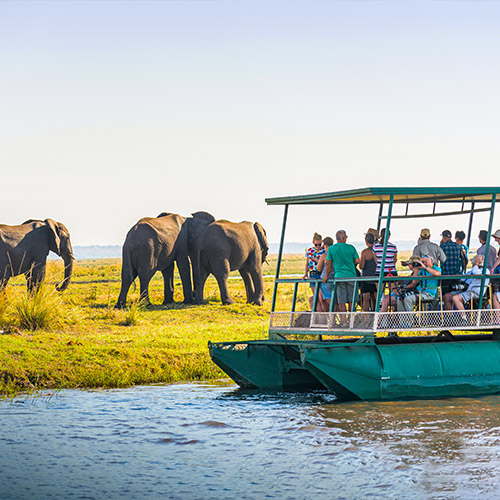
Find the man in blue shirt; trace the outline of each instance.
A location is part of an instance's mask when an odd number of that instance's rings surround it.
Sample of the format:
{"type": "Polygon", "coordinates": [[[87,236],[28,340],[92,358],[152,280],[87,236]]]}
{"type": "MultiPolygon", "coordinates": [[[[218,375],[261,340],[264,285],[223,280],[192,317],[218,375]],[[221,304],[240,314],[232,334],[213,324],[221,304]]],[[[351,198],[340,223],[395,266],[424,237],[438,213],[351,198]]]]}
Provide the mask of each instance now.
{"type": "MultiPolygon", "coordinates": [[[[398,300],[398,311],[412,311],[419,298],[425,301],[433,300],[437,294],[439,284],[438,280],[414,280],[406,287],[410,289],[416,287],[417,287],[418,293],[404,296],[404,298],[398,300]]],[[[440,268],[434,264],[433,257],[426,255],[420,259],[414,256],[412,258],[413,270],[417,276],[440,276],[441,272],[440,268]],[[416,271],[418,268],[418,274],[416,271]]]]}

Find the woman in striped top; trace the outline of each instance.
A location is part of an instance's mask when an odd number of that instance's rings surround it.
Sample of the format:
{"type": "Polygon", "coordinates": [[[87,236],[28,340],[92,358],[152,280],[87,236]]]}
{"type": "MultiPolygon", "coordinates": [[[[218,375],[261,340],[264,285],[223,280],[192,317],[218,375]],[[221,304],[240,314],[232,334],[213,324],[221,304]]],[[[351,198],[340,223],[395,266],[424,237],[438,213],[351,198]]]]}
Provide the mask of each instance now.
{"type": "MultiPolygon", "coordinates": [[[[396,246],[392,243],[388,242],[387,246],[386,257],[384,272],[384,277],[390,274],[393,276],[397,276],[396,266],[397,260],[398,251],[396,246]]],[[[377,257],[376,275],[380,275],[383,253],[384,244],[385,236],[385,228],[381,230],[380,236],[381,236],[379,241],[373,246],[373,250],[377,257]]],[[[389,237],[392,235],[389,231],[389,237]]]]}

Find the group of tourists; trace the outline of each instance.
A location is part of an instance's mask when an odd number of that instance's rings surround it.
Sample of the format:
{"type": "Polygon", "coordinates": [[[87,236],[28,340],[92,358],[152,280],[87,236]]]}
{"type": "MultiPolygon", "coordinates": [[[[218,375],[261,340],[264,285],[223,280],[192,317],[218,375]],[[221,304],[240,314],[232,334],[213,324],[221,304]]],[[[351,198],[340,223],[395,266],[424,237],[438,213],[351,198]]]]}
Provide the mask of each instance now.
{"type": "MultiPolygon", "coordinates": [[[[486,272],[484,269],[488,232],[482,229],[478,236],[480,246],[471,262],[471,268],[467,270],[469,262],[469,249],[464,242],[466,236],[463,231],[457,231],[453,239],[451,231],[445,229],[441,234],[441,240],[439,245],[430,241],[431,233],[428,228],[423,228],[410,259],[400,262],[410,270],[410,279],[404,283],[393,281],[388,282],[388,293],[384,293],[380,311],[385,312],[389,310],[412,311],[416,305],[441,301],[445,310],[464,310],[467,303],[479,299],[481,292],[481,275],[500,274],[500,248],[497,254],[493,245],[489,246],[486,272]],[[449,276],[451,278],[440,280],[434,277],[449,276]]],[[[320,288],[317,294],[316,312],[329,312],[333,293],[333,278],[347,280],[337,282],[335,303],[332,309],[338,312],[352,311],[357,295],[354,286],[356,277],[374,277],[373,281],[365,280],[358,282],[362,311],[375,311],[379,279],[381,273],[386,277],[399,276],[397,271],[398,251],[397,246],[388,240],[386,249],[384,270],[382,264],[384,251],[385,229],[379,231],[370,227],[365,234],[365,247],[359,255],[354,246],[348,243],[346,230],[336,231],[336,244],[331,237],[324,238],[316,232],[313,237],[313,246],[306,251],[306,262],[303,280],[310,278],[313,295],[308,299],[311,311],[314,304],[314,290],[320,280],[320,288]]],[[[500,281],[494,280],[494,292],[491,297],[493,309],[500,309],[500,281]]],[[[500,229],[491,235],[500,246],[500,229]]],[[[484,286],[489,287],[489,279],[485,279],[484,286]]]]}

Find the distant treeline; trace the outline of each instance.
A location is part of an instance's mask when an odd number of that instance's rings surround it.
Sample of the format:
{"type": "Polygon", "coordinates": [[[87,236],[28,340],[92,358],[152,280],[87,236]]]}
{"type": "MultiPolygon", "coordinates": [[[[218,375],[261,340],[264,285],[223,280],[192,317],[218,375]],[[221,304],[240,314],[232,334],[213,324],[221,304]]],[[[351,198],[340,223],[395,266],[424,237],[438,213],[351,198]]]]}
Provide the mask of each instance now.
{"type": "MultiPolygon", "coordinates": [[[[107,245],[103,246],[97,245],[91,245],[89,246],[74,246],[73,251],[76,259],[89,259],[112,258],[121,258],[122,254],[122,249],[121,245],[107,245]]],[[[284,246],[284,252],[288,254],[302,254],[311,244],[307,242],[287,242],[284,246]]],[[[416,241],[404,240],[394,242],[400,250],[410,250],[416,245],[416,241]]],[[[270,243],[270,254],[277,253],[279,249],[279,243],[270,243]]],[[[365,245],[361,242],[351,242],[358,250],[362,250],[365,245]]],[[[48,259],[53,259],[58,258],[55,254],[51,253],[48,259]]]]}

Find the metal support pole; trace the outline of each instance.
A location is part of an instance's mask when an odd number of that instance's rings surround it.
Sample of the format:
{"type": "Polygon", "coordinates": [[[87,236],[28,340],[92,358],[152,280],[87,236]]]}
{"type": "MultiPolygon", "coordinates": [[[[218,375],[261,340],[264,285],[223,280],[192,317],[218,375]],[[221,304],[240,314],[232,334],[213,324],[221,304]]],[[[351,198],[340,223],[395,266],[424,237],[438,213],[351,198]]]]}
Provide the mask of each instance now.
{"type": "Polygon", "coordinates": [[[382,296],[383,290],[383,282],[387,249],[387,245],[389,237],[391,217],[392,217],[392,211],[394,198],[394,194],[391,194],[389,203],[385,234],[383,246],[383,253],[381,265],[380,270],[378,286],[377,299],[375,310],[378,313],[380,309],[380,301],[382,296]]]}
{"type": "Polygon", "coordinates": [[[380,229],[382,217],[383,211],[383,203],[381,203],[379,208],[379,212],[377,222],[377,230],[380,234],[380,229]]]}
{"type": "Polygon", "coordinates": [[[481,286],[478,309],[481,310],[484,296],[484,287],[489,257],[490,241],[492,231],[492,227],[494,215],[495,206],[496,202],[496,193],[494,193],[492,199],[491,209],[489,221],[488,230],[484,260],[482,276],[481,281],[481,286]]]}
{"type": "Polygon", "coordinates": [[[475,202],[472,202],[471,205],[471,213],[469,219],[469,223],[467,235],[467,243],[466,243],[468,248],[470,247],[471,235],[473,220],[475,204],[475,202]]]}
{"type": "Polygon", "coordinates": [[[280,269],[281,265],[284,243],[285,232],[289,207],[288,203],[285,207],[284,211],[282,227],[280,243],[277,264],[275,282],[272,301],[271,311],[274,312],[275,310],[276,301],[278,284],[276,280],[279,278],[280,269]]]}
{"type": "Polygon", "coordinates": [[[298,286],[298,282],[295,282],[294,285],[293,297],[291,311],[294,312],[295,312],[296,304],[297,300],[298,286]]]}

